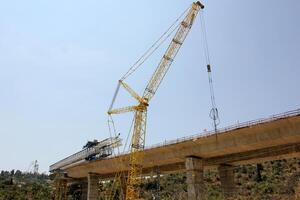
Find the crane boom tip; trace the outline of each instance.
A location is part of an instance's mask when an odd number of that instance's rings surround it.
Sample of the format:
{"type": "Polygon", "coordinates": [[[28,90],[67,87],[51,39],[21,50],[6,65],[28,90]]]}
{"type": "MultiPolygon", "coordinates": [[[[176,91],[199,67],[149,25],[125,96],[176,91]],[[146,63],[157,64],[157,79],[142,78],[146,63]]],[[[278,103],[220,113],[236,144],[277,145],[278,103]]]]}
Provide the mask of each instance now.
{"type": "Polygon", "coordinates": [[[197,1],[196,4],[200,6],[201,9],[204,9],[204,5],[199,1],[197,1]]]}

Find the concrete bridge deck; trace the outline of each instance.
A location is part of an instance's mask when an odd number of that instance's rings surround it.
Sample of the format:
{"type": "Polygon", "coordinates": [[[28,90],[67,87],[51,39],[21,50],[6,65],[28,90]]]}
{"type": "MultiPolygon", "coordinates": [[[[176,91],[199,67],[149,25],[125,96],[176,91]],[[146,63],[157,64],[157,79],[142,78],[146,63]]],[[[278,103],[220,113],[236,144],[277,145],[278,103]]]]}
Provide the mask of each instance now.
{"type": "MultiPolygon", "coordinates": [[[[295,157],[300,157],[300,109],[273,116],[269,118],[257,120],[236,125],[219,130],[217,134],[213,132],[207,132],[202,134],[176,140],[150,147],[144,150],[143,175],[156,171],[163,173],[185,171],[186,175],[188,200],[204,200],[205,193],[204,189],[204,180],[203,173],[205,168],[217,167],[219,172],[221,186],[225,199],[233,197],[236,193],[234,178],[234,165],[250,163],[259,163],[264,161],[295,157]]],[[[81,199],[96,200],[98,197],[98,184],[100,180],[112,179],[117,172],[126,172],[129,168],[129,154],[125,153],[120,155],[100,160],[86,161],[84,160],[64,166],[60,169],[66,173],[59,180],[66,184],[80,184],[83,192],[82,193],[81,199]]],[[[55,173],[54,165],[50,166],[51,171],[55,173]]],[[[122,187],[126,187],[126,180],[123,180],[122,187]]],[[[122,179],[127,179],[124,175],[122,179]]]]}
{"type": "MultiPolygon", "coordinates": [[[[300,157],[300,109],[277,115],[275,115],[269,118],[257,120],[229,127],[218,131],[218,133],[208,132],[202,134],[176,140],[167,143],[163,143],[152,147],[146,148],[144,152],[143,172],[146,174],[151,172],[158,167],[161,173],[167,173],[175,171],[185,170],[185,159],[191,156],[203,159],[203,167],[216,167],[224,163],[232,165],[237,165],[247,163],[254,163],[274,159],[293,157],[300,157]]],[[[89,173],[95,173],[100,174],[102,178],[112,178],[116,172],[125,171],[129,169],[129,154],[124,154],[102,160],[87,161],[83,161],[66,166],[62,168],[70,177],[77,178],[83,178],[87,177],[89,173]]]]}

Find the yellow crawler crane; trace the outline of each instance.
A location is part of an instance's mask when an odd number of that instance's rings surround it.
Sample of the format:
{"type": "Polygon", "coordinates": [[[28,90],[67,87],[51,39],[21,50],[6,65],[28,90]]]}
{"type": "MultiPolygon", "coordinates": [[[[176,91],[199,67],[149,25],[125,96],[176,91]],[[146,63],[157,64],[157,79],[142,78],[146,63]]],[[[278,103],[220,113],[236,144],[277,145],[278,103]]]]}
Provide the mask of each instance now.
{"type": "Polygon", "coordinates": [[[139,96],[134,90],[121,79],[118,86],[117,92],[120,86],[121,86],[130,93],[130,95],[138,101],[137,105],[117,109],[113,109],[113,104],[116,97],[117,91],[114,97],[113,102],[108,112],[109,115],[122,113],[129,112],[134,112],[134,126],[132,138],[131,142],[130,163],[130,168],[128,173],[126,191],[126,200],[135,200],[139,199],[139,193],[138,186],[141,182],[143,155],[143,150],[145,146],[146,123],[147,121],[147,108],[151,99],[152,99],[168,70],[174,59],[185,39],[190,30],[197,15],[200,9],[202,9],[205,7],[198,1],[192,4],[183,20],[180,24],[175,35],[161,60],[151,78],[147,86],[144,91],[143,96],[139,96]]]}

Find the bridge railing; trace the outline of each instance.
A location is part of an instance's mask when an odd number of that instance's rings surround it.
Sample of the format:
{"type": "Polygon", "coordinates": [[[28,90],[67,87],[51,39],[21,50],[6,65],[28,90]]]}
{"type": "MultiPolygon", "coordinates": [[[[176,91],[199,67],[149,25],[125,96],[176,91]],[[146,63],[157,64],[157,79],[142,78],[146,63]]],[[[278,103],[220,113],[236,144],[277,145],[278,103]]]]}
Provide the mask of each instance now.
{"type": "Polygon", "coordinates": [[[200,133],[188,136],[183,137],[173,140],[166,141],[149,146],[144,149],[149,149],[156,148],[168,145],[175,144],[186,141],[200,138],[207,137],[213,135],[217,133],[218,134],[242,128],[248,127],[273,121],[284,118],[289,117],[300,115],[300,109],[296,110],[290,111],[279,114],[273,115],[267,118],[262,118],[245,122],[239,123],[219,129],[218,129],[216,133],[214,130],[209,131],[205,131],[200,133]]]}
{"type": "MultiPolygon", "coordinates": [[[[278,114],[272,115],[271,116],[266,118],[262,118],[245,122],[239,123],[219,129],[218,129],[216,133],[214,130],[209,131],[205,131],[197,134],[192,135],[179,138],[174,140],[170,140],[159,143],[145,147],[145,150],[162,147],[169,145],[176,144],[187,141],[207,137],[213,135],[217,133],[218,134],[224,133],[232,130],[236,130],[241,128],[250,127],[256,125],[265,123],[273,121],[284,118],[289,117],[300,115],[300,109],[296,109],[296,110],[286,112],[278,114]]],[[[127,151],[114,156],[117,156],[119,156],[130,153],[127,151]]],[[[111,156],[111,157],[115,157],[113,156],[111,156]]]]}
{"type": "MultiPolygon", "coordinates": [[[[217,132],[213,131],[206,131],[196,134],[188,136],[187,136],[173,140],[166,141],[149,146],[146,147],[145,150],[162,147],[183,142],[190,140],[193,140],[210,136],[216,134],[221,134],[232,130],[236,130],[242,128],[248,127],[273,121],[284,118],[300,115],[300,109],[296,109],[298,110],[295,110],[279,114],[273,115],[267,118],[262,118],[254,120],[241,123],[238,123],[234,125],[228,126],[224,128],[220,129],[217,130],[217,132]]],[[[78,157],[82,154],[84,150],[83,150],[56,163],[51,166],[50,167],[50,171],[58,167],[56,165],[60,164],[59,168],[60,167],[62,167],[72,156],[74,157],[78,157]]],[[[129,151],[126,151],[119,154],[110,156],[103,159],[110,159],[108,158],[118,157],[129,153],[129,151]]]]}

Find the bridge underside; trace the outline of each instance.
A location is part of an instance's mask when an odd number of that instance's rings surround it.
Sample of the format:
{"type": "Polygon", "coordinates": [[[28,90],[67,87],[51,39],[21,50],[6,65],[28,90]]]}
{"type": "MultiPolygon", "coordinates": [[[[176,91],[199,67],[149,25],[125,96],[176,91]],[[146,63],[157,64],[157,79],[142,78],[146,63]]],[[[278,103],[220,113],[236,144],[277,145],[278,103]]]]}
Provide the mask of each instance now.
{"type": "MultiPolygon", "coordinates": [[[[219,172],[222,190],[225,197],[232,197],[235,193],[234,175],[233,168],[238,165],[254,163],[259,163],[271,160],[275,160],[293,158],[300,158],[300,111],[297,115],[289,116],[270,121],[218,133],[217,135],[213,135],[195,138],[168,145],[148,149],[144,150],[143,175],[152,174],[157,168],[162,173],[185,172],[187,176],[188,194],[188,200],[194,200],[203,199],[203,191],[201,188],[203,185],[203,170],[210,168],[217,168],[219,172]]],[[[103,160],[86,161],[68,166],[62,169],[74,180],[102,180],[114,178],[117,172],[127,172],[129,168],[129,154],[119,155],[119,156],[103,160]]],[[[88,188],[93,188],[95,183],[90,182],[88,188]]],[[[93,197],[93,191],[87,193],[93,197]]]]}
{"type": "MultiPolygon", "coordinates": [[[[224,156],[214,157],[201,160],[203,160],[204,169],[217,168],[222,164],[226,163],[234,166],[242,165],[247,164],[251,164],[260,163],[273,160],[277,160],[293,158],[300,158],[300,143],[294,143],[296,144],[291,144],[273,147],[245,152],[233,154],[231,154],[224,156]]],[[[165,174],[172,173],[182,172],[186,171],[185,163],[186,162],[180,162],[164,165],[159,166],[155,166],[143,169],[143,174],[145,175],[153,173],[155,170],[159,169],[160,172],[165,174]]],[[[102,174],[101,177],[103,179],[110,179],[114,177],[115,173],[109,174],[102,174]]]]}
{"type": "MultiPolygon", "coordinates": [[[[257,163],[265,161],[290,157],[299,157],[300,131],[300,116],[289,117],[269,122],[221,133],[217,135],[212,135],[182,142],[150,149],[146,149],[144,153],[144,171],[145,175],[158,166],[162,173],[168,173],[185,169],[185,158],[191,156],[198,157],[203,159],[203,164],[205,168],[216,167],[220,164],[225,163],[233,165],[238,165],[248,163],[257,163]]],[[[129,170],[128,155],[127,154],[108,159],[92,161],[86,161],[77,165],[68,166],[64,169],[70,177],[77,178],[82,178],[87,177],[88,173],[97,173],[106,178],[113,177],[116,172],[125,171],[129,170]]]]}

